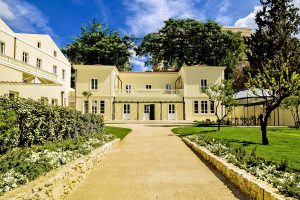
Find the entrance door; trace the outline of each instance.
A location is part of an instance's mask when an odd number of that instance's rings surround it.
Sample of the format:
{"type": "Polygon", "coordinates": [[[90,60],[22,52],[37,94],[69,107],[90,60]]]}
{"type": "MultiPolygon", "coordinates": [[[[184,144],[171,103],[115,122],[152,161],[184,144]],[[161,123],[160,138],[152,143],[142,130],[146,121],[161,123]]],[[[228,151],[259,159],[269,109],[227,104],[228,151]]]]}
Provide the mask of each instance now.
{"type": "Polygon", "coordinates": [[[169,104],[168,115],[168,119],[171,120],[175,120],[176,119],[175,108],[175,104],[169,104]]]}
{"type": "Polygon", "coordinates": [[[149,120],[150,118],[150,105],[144,105],[144,113],[143,120],[149,120]]]}
{"type": "Polygon", "coordinates": [[[154,104],[150,104],[150,120],[155,120],[155,105],[154,104]]]}
{"type": "Polygon", "coordinates": [[[123,113],[123,120],[130,120],[130,104],[124,104],[123,113]]]}

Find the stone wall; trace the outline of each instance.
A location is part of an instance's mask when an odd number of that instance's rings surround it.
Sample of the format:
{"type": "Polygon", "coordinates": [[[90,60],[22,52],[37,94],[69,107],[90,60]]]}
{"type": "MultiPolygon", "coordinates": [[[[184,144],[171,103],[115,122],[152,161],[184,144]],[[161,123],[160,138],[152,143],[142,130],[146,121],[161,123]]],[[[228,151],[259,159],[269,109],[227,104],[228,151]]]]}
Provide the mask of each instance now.
{"type": "Polygon", "coordinates": [[[77,186],[79,182],[83,180],[87,175],[107,154],[119,141],[119,139],[116,139],[94,150],[89,154],[83,157],[77,159],[57,169],[52,171],[41,177],[15,189],[4,194],[0,199],[10,200],[17,199],[23,200],[54,199],[52,200],[62,199],[73,189],[77,186]]]}
{"type": "Polygon", "coordinates": [[[278,190],[274,188],[270,185],[264,182],[259,180],[255,177],[244,170],[240,169],[233,165],[227,162],[223,159],[213,154],[204,147],[200,146],[186,138],[183,138],[183,140],[194,152],[214,166],[217,169],[224,175],[228,178],[230,182],[231,182],[238,187],[247,195],[252,199],[263,200],[279,200],[290,199],[278,194],[278,190]]]}

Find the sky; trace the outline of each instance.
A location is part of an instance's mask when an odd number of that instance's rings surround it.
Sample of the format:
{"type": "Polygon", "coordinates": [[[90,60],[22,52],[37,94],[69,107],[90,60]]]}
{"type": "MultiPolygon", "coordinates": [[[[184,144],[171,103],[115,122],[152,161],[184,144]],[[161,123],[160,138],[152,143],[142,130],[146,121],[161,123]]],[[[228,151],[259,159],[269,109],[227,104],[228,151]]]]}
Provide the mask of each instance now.
{"type": "MultiPolygon", "coordinates": [[[[255,14],[259,8],[260,3],[259,0],[0,0],[0,18],[4,20],[15,32],[49,34],[60,47],[64,47],[72,41],[72,38],[80,34],[80,27],[95,18],[109,27],[126,35],[134,35],[142,38],[145,34],[157,31],[163,26],[163,22],[170,18],[194,18],[200,20],[206,20],[211,19],[225,26],[238,26],[255,28],[255,14]]],[[[134,54],[131,61],[134,67],[134,71],[142,71],[149,70],[144,65],[145,58],[137,58],[134,54]]],[[[300,0],[294,0],[295,4],[300,6],[300,0]]]]}

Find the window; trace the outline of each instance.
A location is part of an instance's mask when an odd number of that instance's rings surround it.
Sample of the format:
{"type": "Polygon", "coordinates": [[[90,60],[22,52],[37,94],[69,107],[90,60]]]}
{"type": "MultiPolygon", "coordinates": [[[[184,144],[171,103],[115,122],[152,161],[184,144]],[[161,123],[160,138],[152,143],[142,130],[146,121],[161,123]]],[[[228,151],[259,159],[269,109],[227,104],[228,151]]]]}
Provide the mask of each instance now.
{"type": "Polygon", "coordinates": [[[144,105],[144,113],[150,113],[150,105],[144,105]]]}
{"type": "Polygon", "coordinates": [[[57,66],[54,65],[53,68],[53,73],[56,74],[57,74],[57,66]]]}
{"type": "Polygon", "coordinates": [[[28,63],[29,59],[29,54],[25,52],[23,52],[23,62],[28,63]]]}
{"type": "Polygon", "coordinates": [[[208,102],[206,101],[201,101],[201,113],[208,113],[208,102]]]}
{"type": "Polygon", "coordinates": [[[38,58],[37,57],[36,66],[36,67],[41,68],[42,66],[42,60],[38,58]]]}
{"type": "Polygon", "coordinates": [[[194,101],[194,113],[197,114],[199,113],[199,108],[198,101],[194,101]]]}
{"type": "Polygon", "coordinates": [[[19,92],[9,91],[9,98],[13,99],[19,97],[19,92]]]}
{"type": "Polygon", "coordinates": [[[105,113],[105,102],[106,101],[102,100],[100,102],[100,113],[103,114],[105,113]]]}
{"type": "Polygon", "coordinates": [[[89,113],[89,101],[85,100],[87,101],[84,101],[84,113],[89,113]]]}
{"type": "Polygon", "coordinates": [[[91,89],[93,90],[97,90],[98,88],[98,79],[91,79],[91,89]]]}
{"type": "Polygon", "coordinates": [[[169,114],[175,114],[175,104],[169,104],[169,114]]]}
{"type": "Polygon", "coordinates": [[[132,88],[130,84],[126,84],[125,89],[126,89],[126,93],[129,94],[131,93],[131,90],[132,88]]]}
{"type": "Polygon", "coordinates": [[[130,104],[124,104],[124,114],[130,114],[130,104]]]}
{"type": "Polygon", "coordinates": [[[201,79],[200,88],[202,93],[203,91],[204,93],[204,91],[207,87],[207,79],[201,79]]]}
{"type": "Polygon", "coordinates": [[[146,84],[146,89],[152,89],[152,85],[150,84],[146,84]]]}
{"type": "Polygon", "coordinates": [[[58,104],[58,100],[56,99],[52,99],[51,102],[52,107],[53,106],[57,106],[58,104]]]}
{"type": "Polygon", "coordinates": [[[55,52],[53,53],[54,57],[57,57],[57,51],[53,51],[55,52]]]}
{"type": "Polygon", "coordinates": [[[41,48],[41,42],[38,42],[37,45],[38,48],[41,48]]]}
{"type": "Polygon", "coordinates": [[[63,68],[62,73],[62,79],[65,80],[65,70],[63,68]]]}
{"type": "Polygon", "coordinates": [[[93,100],[92,103],[92,113],[96,114],[97,112],[97,102],[98,104],[97,100],[93,100]]]}
{"type": "Polygon", "coordinates": [[[5,54],[5,43],[4,42],[0,42],[0,54],[5,54]]]}
{"type": "Polygon", "coordinates": [[[215,113],[215,105],[214,101],[210,101],[210,111],[211,113],[215,113]]]}
{"type": "Polygon", "coordinates": [[[171,92],[171,84],[166,84],[166,93],[170,94],[171,92]]]}

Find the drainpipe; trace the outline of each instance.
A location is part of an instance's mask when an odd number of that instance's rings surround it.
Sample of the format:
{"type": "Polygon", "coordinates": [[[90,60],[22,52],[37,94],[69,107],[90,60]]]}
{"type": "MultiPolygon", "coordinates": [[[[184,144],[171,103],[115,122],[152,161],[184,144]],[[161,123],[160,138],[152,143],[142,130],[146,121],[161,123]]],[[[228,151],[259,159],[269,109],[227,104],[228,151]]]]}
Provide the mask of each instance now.
{"type": "Polygon", "coordinates": [[[14,59],[16,59],[16,45],[17,39],[18,38],[14,37],[14,59]]]}

